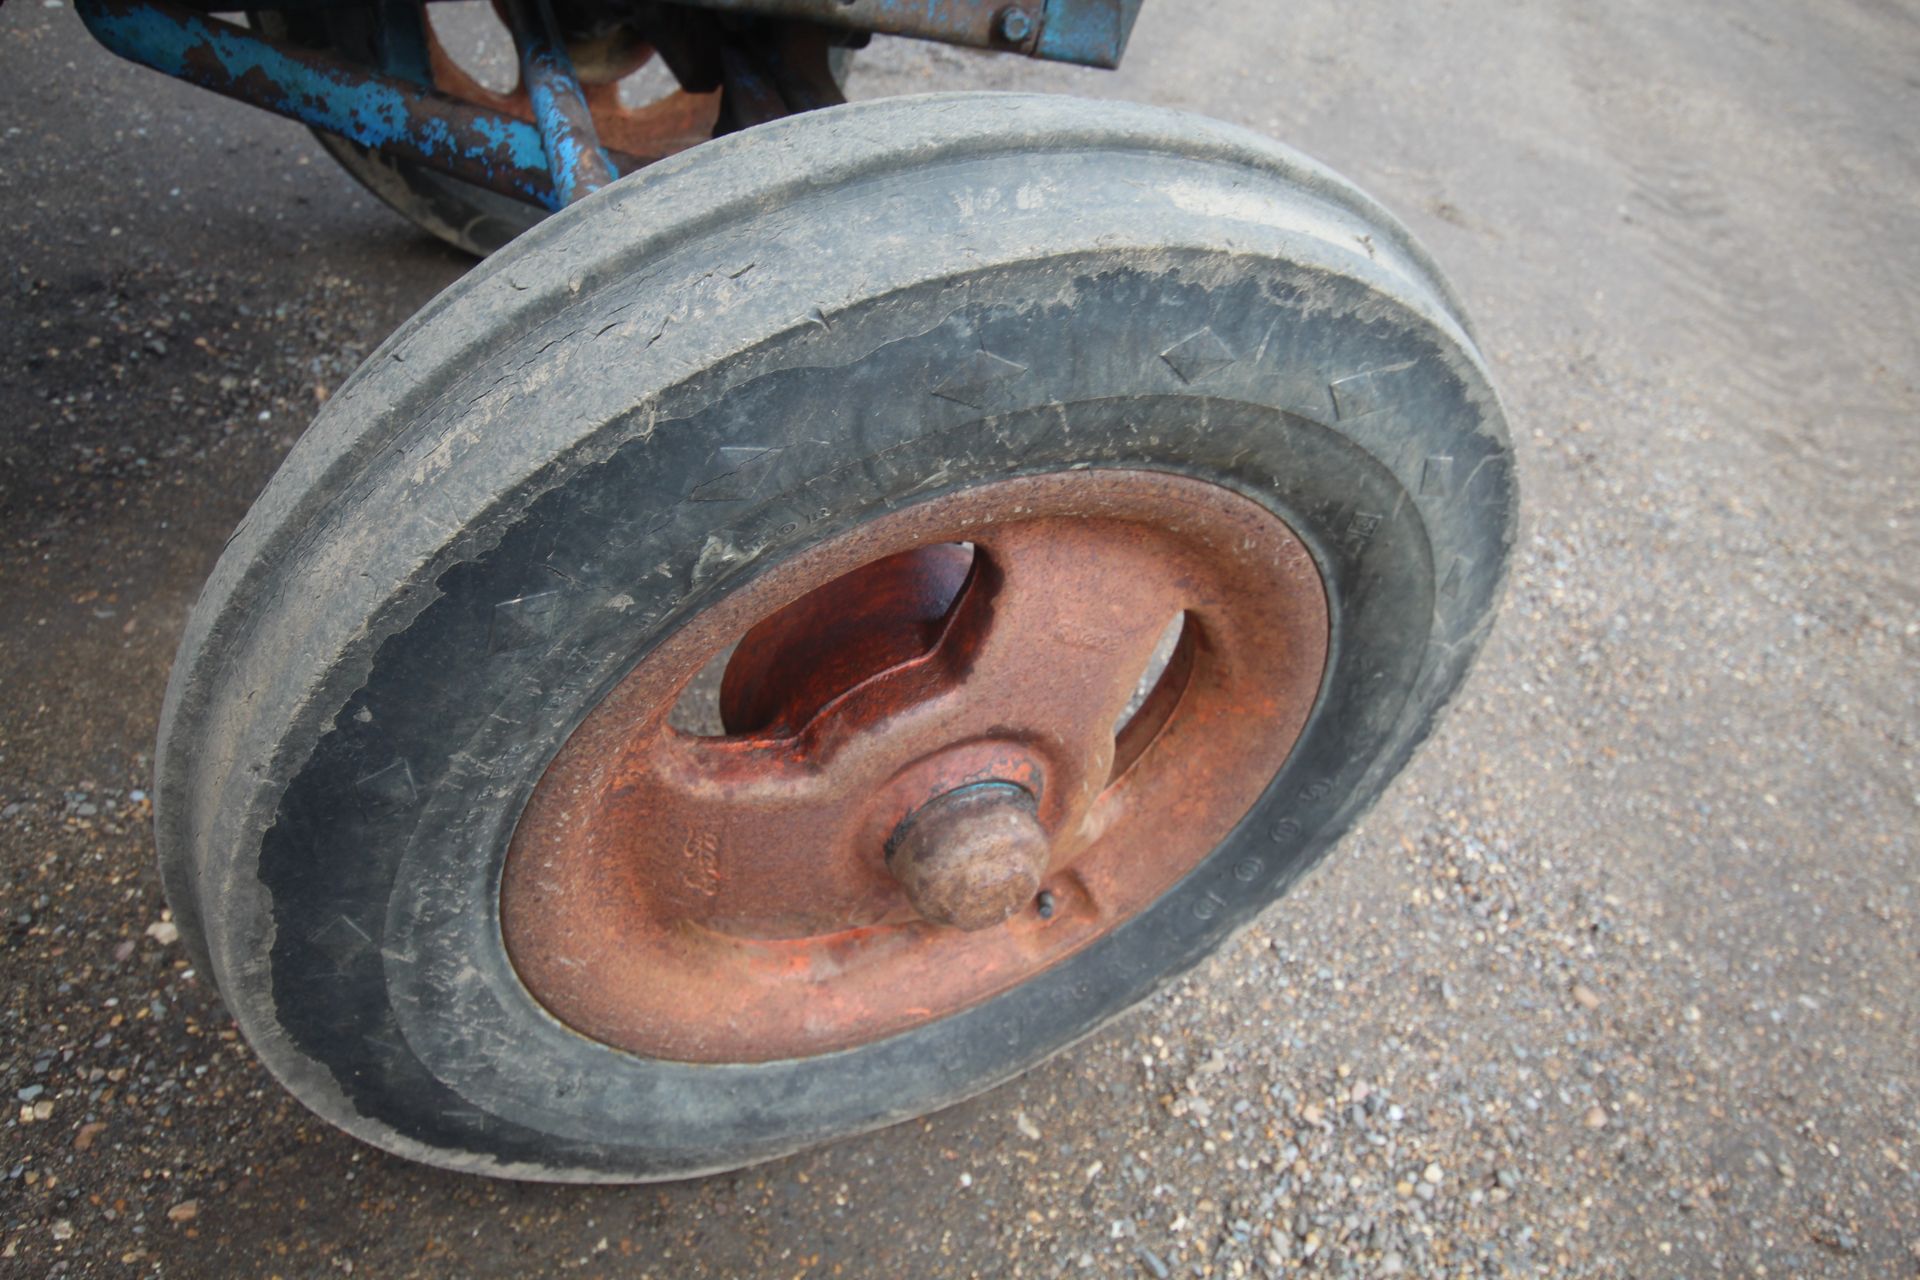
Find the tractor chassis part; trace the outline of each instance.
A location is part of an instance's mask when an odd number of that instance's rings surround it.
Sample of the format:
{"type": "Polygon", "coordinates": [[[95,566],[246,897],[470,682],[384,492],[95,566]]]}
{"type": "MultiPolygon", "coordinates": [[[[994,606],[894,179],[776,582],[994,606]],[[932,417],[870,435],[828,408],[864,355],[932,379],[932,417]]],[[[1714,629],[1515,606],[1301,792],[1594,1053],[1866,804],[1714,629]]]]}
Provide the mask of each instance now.
{"type": "MultiPolygon", "coordinates": [[[[229,5],[186,6],[162,0],[75,0],[82,21],[101,44],[123,58],[392,156],[549,210],[559,209],[666,154],[631,154],[603,146],[551,0],[503,0],[501,8],[513,36],[532,109],[532,121],[339,57],[272,38],[210,14],[229,5]]],[[[718,131],[728,132],[844,101],[828,63],[829,48],[882,32],[1101,67],[1117,67],[1141,0],[1039,0],[1023,5],[970,0],[921,7],[890,0],[691,0],[686,4],[642,6],[635,14],[660,26],[659,51],[683,86],[693,92],[723,89],[718,131]]],[[[335,0],[268,0],[277,13],[346,6],[335,0]]]]}
{"type": "MultiPolygon", "coordinates": [[[[568,166],[555,167],[546,149],[549,136],[564,155],[566,141],[582,142],[564,123],[538,127],[331,56],[270,39],[232,23],[157,0],[76,0],[76,10],[95,38],[118,55],[243,102],[270,110],[374,149],[411,160],[480,186],[552,209],[564,207],[567,190],[586,194],[568,166]]],[[[656,158],[614,153],[606,157],[617,172],[631,172],[656,158]]],[[[572,79],[571,68],[548,81],[572,79]]]]}

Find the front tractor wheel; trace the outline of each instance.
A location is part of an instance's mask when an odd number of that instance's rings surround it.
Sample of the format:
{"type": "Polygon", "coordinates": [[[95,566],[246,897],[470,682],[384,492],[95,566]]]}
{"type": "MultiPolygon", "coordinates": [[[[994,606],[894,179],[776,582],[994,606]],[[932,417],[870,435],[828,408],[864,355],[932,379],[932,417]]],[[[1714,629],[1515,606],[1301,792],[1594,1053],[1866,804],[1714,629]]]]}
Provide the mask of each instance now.
{"type": "Polygon", "coordinates": [[[620,182],[517,239],[396,333],[327,407],[232,541],[190,623],[166,706],[160,767],[162,864],[177,915],[266,1064],[319,1114],[383,1148],[450,1167],[544,1180],[637,1181],[731,1168],[938,1108],[1009,1078],[1098,1027],[1198,962],[1294,883],[1387,785],[1459,682],[1490,618],[1516,510],[1500,412],[1450,293],[1404,231],[1339,179],[1248,133],[1169,112],[1056,98],[955,95],[832,108],[729,136],[620,182]]]}

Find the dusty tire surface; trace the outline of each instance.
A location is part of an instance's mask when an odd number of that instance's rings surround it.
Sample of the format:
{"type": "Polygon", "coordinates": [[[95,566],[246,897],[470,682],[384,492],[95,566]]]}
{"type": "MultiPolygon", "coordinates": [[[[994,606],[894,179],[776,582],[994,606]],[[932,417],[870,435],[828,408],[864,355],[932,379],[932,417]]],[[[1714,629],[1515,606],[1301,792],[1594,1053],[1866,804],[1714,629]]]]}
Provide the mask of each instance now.
{"type": "Polygon", "coordinates": [[[964,94],[858,104],[752,129],[659,164],[540,224],[421,310],[331,400],[232,539],[189,622],[165,705],[158,765],[162,871],[179,921],[262,1060],[306,1105],[367,1142],[446,1167],[536,1180],[637,1181],[723,1170],[929,1111],[1003,1081],[1090,1032],[1205,957],[1320,859],[1405,762],[1463,676],[1491,619],[1517,515],[1502,415],[1455,302],[1430,262],[1387,215],[1336,177],[1257,135],[1174,112],[1062,98],[964,94]],[[499,871],[521,807],[571,729],[664,635],[770,566],[863,521],[993,478],[1086,468],[1160,470],[1206,480],[1267,506],[1309,546],[1329,597],[1330,663],[1313,717],[1293,754],[1229,839],[1164,897],[1111,935],[1007,994],[918,1030],[832,1054],[777,1062],[696,1065],[624,1054],[568,1030],[526,995],[500,945],[499,871]]]}

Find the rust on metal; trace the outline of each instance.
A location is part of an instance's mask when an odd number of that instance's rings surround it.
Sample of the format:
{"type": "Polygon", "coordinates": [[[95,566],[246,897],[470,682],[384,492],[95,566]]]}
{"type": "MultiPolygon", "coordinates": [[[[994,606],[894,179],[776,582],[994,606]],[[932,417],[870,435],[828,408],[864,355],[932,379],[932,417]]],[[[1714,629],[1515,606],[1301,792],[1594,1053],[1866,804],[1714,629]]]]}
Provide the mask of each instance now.
{"type": "Polygon", "coordinates": [[[523,814],[503,872],[501,912],[509,955],[530,993],[580,1033],[641,1055],[696,1062],[761,1061],[840,1050],[976,1005],[1065,958],[1148,906],[1222,841],[1287,757],[1315,702],[1328,650],[1326,595],[1309,552],[1278,517],[1249,499],[1199,480],[1151,471],[1096,470],[1009,479],[945,495],[863,524],[752,578],[661,642],[597,708],[559,751],[523,814]],[[722,684],[722,736],[698,737],[668,724],[675,701],[705,663],[738,641],[722,684]],[[1170,622],[1184,618],[1178,648],[1143,701],[1135,696],[1170,622]],[[969,905],[973,872],[995,886],[969,905]]]}
{"type": "Polygon", "coordinates": [[[971,550],[962,544],[935,544],[890,556],[845,575],[810,593],[754,626],[741,641],[725,673],[720,694],[721,717],[729,733],[795,734],[837,697],[873,673],[891,670],[929,653],[938,642],[952,604],[958,598],[975,559],[971,550]]]}
{"type": "MultiPolygon", "coordinates": [[[[652,45],[633,39],[613,53],[579,42],[568,42],[569,55],[583,55],[591,70],[582,74],[582,90],[590,110],[594,130],[622,175],[660,158],[686,150],[712,137],[721,99],[718,87],[700,92],[677,89],[640,104],[625,101],[618,81],[642,68],[657,55],[652,45]]],[[[536,116],[525,78],[506,93],[482,85],[452,58],[429,23],[426,27],[428,62],[432,82],[437,91],[504,116],[532,124],[536,116]]]]}
{"type": "Polygon", "coordinates": [[[610,184],[617,175],[599,140],[589,103],[567,47],[558,34],[549,0],[500,0],[520,58],[521,84],[533,109],[533,121],[540,134],[559,201],[570,204],[610,184]]]}
{"type": "MultiPolygon", "coordinates": [[[[530,103],[521,110],[496,114],[488,98],[421,87],[333,55],[308,49],[160,0],[77,0],[76,9],[96,39],[117,54],[237,100],[280,113],[374,149],[528,201],[556,208],[564,202],[555,188],[530,103]]],[[[611,161],[622,171],[632,171],[666,152],[645,148],[643,154],[614,154],[611,161]]]]}
{"type": "Polygon", "coordinates": [[[1000,925],[1036,897],[1052,854],[1047,833],[1036,818],[1034,797],[1019,786],[1004,782],[975,783],[938,796],[906,817],[890,842],[887,864],[919,916],[931,922],[971,932],[1000,925]]]}

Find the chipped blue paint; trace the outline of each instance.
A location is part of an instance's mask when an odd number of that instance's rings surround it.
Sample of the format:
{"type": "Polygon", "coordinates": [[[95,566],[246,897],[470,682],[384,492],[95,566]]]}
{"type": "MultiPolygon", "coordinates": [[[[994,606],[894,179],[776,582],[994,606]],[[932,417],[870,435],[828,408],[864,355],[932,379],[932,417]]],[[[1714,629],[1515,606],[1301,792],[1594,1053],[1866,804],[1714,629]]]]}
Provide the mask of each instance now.
{"type": "Polygon", "coordinates": [[[557,196],[561,203],[571,203],[612,182],[618,171],[599,143],[591,111],[569,55],[558,35],[548,0],[505,0],[506,17],[520,53],[522,76],[557,196]]]}
{"type": "Polygon", "coordinates": [[[1143,0],[1047,0],[1041,32],[1034,54],[1044,59],[1112,69],[1118,67],[1143,0]]]}
{"type": "Polygon", "coordinates": [[[563,203],[551,179],[540,131],[525,122],[469,109],[374,72],[318,66],[233,25],[160,3],[137,0],[76,0],[75,8],[95,38],[114,53],[164,73],[272,110],[373,149],[417,156],[422,162],[557,209],[563,203]]]}
{"type": "Polygon", "coordinates": [[[538,129],[559,200],[569,204],[603,185],[583,170],[589,150],[598,152],[597,145],[587,146],[576,136],[563,99],[565,90],[543,81],[531,81],[529,87],[529,95],[538,129]]]}
{"type": "Polygon", "coordinates": [[[596,143],[583,141],[577,134],[566,98],[577,97],[583,110],[585,105],[569,63],[555,69],[551,53],[540,58],[549,76],[528,77],[529,95],[537,127],[559,200],[569,204],[603,185],[592,173],[588,157],[590,152],[605,158],[596,143]],[[555,84],[551,76],[556,70],[570,82],[573,92],[569,96],[567,83],[555,84]]]}

